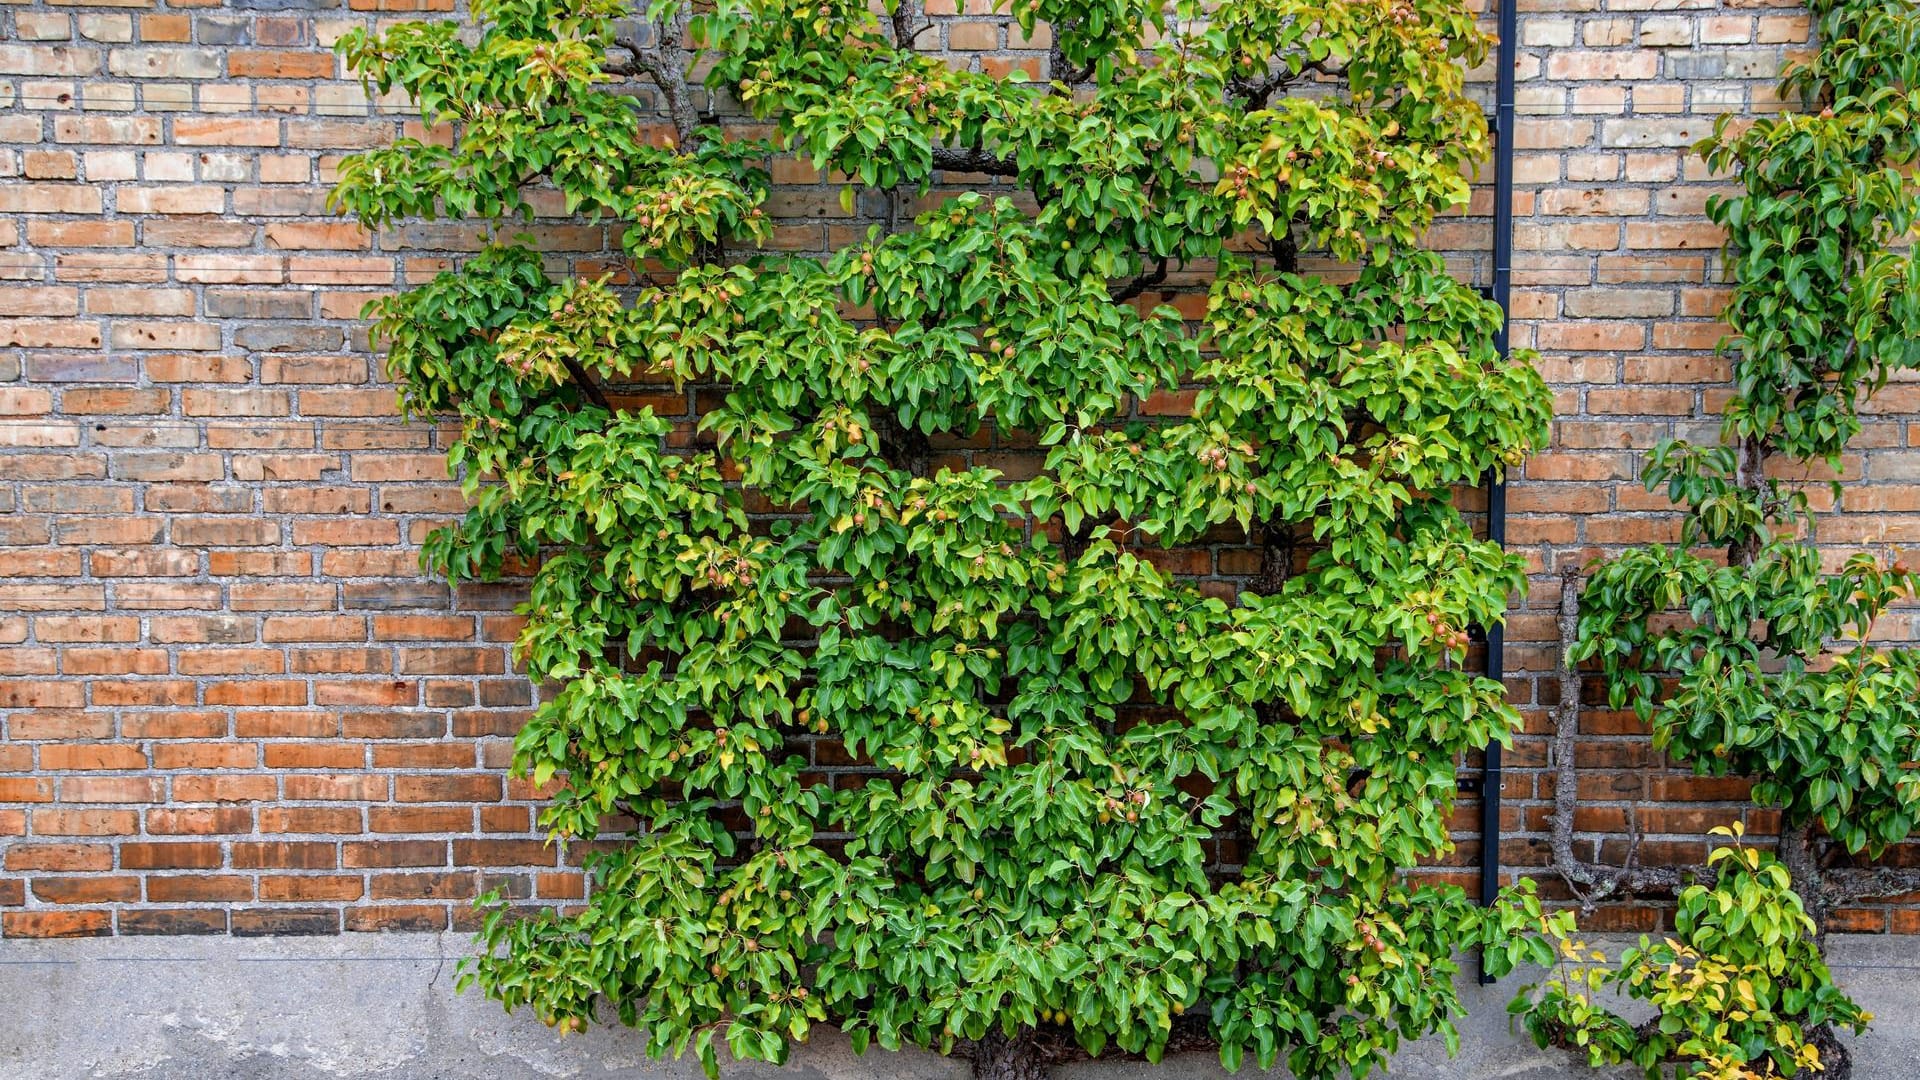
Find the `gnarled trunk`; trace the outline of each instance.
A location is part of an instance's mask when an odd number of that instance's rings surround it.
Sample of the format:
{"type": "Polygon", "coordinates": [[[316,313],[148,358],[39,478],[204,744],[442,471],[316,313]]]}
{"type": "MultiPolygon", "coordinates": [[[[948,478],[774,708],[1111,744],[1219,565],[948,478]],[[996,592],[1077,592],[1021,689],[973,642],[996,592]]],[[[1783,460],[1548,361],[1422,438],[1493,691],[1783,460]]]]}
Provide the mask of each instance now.
{"type": "Polygon", "coordinates": [[[1851,1053],[1839,1040],[1833,1028],[1825,1024],[1808,1033],[1808,1041],[1818,1050],[1823,1067],[1816,1075],[1819,1080],[1852,1080],[1851,1053]]]}
{"type": "Polygon", "coordinates": [[[1778,841],[1777,856],[1790,875],[1793,888],[1800,897],[1807,913],[1814,923],[1816,944],[1824,949],[1829,909],[1825,880],[1819,862],[1814,823],[1783,827],[1778,841]]]}
{"type": "Polygon", "coordinates": [[[1031,1031],[1024,1031],[1010,1039],[995,1029],[973,1044],[972,1057],[973,1073],[977,1080],[1048,1080],[1050,1061],[1042,1046],[1031,1031]]]}
{"type": "MultiPolygon", "coordinates": [[[[1766,463],[1771,451],[1763,438],[1748,436],[1742,439],[1736,448],[1735,485],[1765,503],[1767,490],[1766,463]]],[[[1730,565],[1742,567],[1751,566],[1757,559],[1763,540],[1760,535],[1749,533],[1730,546],[1728,554],[1730,565]]]]}

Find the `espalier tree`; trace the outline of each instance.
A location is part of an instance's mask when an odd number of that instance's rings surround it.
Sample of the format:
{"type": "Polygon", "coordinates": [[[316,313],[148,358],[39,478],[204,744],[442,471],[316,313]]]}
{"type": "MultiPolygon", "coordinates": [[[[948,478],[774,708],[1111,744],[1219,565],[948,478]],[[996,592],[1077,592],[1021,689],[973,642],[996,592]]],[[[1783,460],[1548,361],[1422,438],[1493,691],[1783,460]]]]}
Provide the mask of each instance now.
{"type": "MultiPolygon", "coordinates": [[[[1861,552],[1830,573],[1804,490],[1781,482],[1823,464],[1838,474],[1843,450],[1860,429],[1860,405],[1896,372],[1920,365],[1920,268],[1906,251],[1920,198],[1910,172],[1920,145],[1920,14],[1909,2],[1822,0],[1814,5],[1820,50],[1787,74],[1784,92],[1806,103],[1806,111],[1766,117],[1738,130],[1725,119],[1698,150],[1714,170],[1732,175],[1740,190],[1709,202],[1708,215],[1727,229],[1732,291],[1725,313],[1735,385],[1717,447],[1667,443],[1654,452],[1645,479],[1687,509],[1682,542],[1631,550],[1599,568],[1583,591],[1573,661],[1599,656],[1615,708],[1630,703],[1653,727],[1655,745],[1702,773],[1754,777],[1753,799],[1781,812],[1780,856],[1816,925],[1845,900],[1920,887],[1920,873],[1858,870],[1842,865],[1853,856],[1875,857],[1912,834],[1920,810],[1920,651],[1871,644],[1875,622],[1913,591],[1915,578],[1905,561],[1861,552]]],[[[1571,801],[1562,794],[1562,824],[1570,823],[1571,801]]]]}
{"type": "Polygon", "coordinates": [[[1561,924],[1550,926],[1562,959],[1539,988],[1527,988],[1511,1006],[1540,1047],[1559,1046],[1579,1052],[1594,1068],[1630,1062],[1643,1068],[1649,1080],[1760,1080],[1818,1072],[1823,1080],[1849,1080],[1850,1058],[1834,1029],[1864,1032],[1872,1018],[1835,986],[1814,939],[1815,927],[1783,866],[1768,853],[1737,844],[1745,830],[1737,824],[1711,830],[1737,842],[1712,849],[1706,861],[1713,883],[1694,882],[1676,892],[1673,934],[1656,942],[1645,936],[1610,966],[1604,953],[1564,935],[1561,924]],[[1594,1001],[1605,990],[1639,1000],[1654,1013],[1636,1025],[1594,1001]]]}
{"type": "Polygon", "coordinates": [[[530,188],[557,189],[570,213],[619,223],[624,270],[556,281],[526,237],[503,243],[374,310],[407,409],[461,419],[451,453],[473,508],[427,544],[427,562],[458,582],[537,562],[517,654],[548,694],[516,741],[516,769],[559,788],[542,822],[557,838],[597,838],[588,900],[568,913],[492,912],[469,977],[491,996],[573,1030],[604,1008],[647,1031],[651,1051],[780,1060],[823,1021],[867,1044],[967,1053],[983,1076],[1037,1076],[1063,1057],[1208,1045],[1312,1078],[1377,1066],[1405,1038],[1452,1029],[1457,950],[1485,946],[1493,970],[1546,951],[1530,892],[1483,910],[1454,886],[1410,883],[1404,871],[1447,854],[1456,758],[1516,726],[1500,687],[1463,667],[1468,626],[1491,624],[1523,582],[1519,560],[1474,537],[1448,496],[1543,440],[1550,401],[1533,370],[1496,354],[1497,310],[1415,245],[1436,215],[1462,204],[1488,135],[1462,80],[1486,44],[1458,0],[1184,2],[1170,12],[1132,0],[1022,0],[1018,25],[1051,24],[1051,83],[995,78],[915,49],[938,35],[914,5],[877,16],[851,0],[661,0],[632,22],[608,0],[515,0],[477,5],[478,29],[407,23],[343,42],[350,64],[382,91],[402,89],[449,139],[399,142],[344,162],[336,199],[372,229],[415,215],[497,224],[531,216],[530,188]],[[958,175],[1003,193],[948,196],[899,229],[880,225],[825,259],[766,252],[770,158],[793,153],[855,189],[912,197],[958,175]],[[1251,547],[1259,565],[1235,600],[1168,572],[1158,553],[1223,542],[1251,547]],[[1030,475],[1008,476],[949,451],[982,434],[1032,447],[1030,475]],[[694,420],[631,406],[620,386],[702,387],[694,420]],[[1207,292],[1198,326],[1142,298],[1177,271],[1207,292]],[[827,784],[809,756],[832,743],[875,767],[855,783],[827,784]],[[1198,384],[1190,417],[1142,417],[1148,394],[1198,384]],[[760,138],[736,138],[711,111],[737,101],[760,138]],[[1298,250],[1345,264],[1340,274],[1303,273],[1298,250]],[[646,137],[658,109],[672,120],[671,140],[646,137]]]}

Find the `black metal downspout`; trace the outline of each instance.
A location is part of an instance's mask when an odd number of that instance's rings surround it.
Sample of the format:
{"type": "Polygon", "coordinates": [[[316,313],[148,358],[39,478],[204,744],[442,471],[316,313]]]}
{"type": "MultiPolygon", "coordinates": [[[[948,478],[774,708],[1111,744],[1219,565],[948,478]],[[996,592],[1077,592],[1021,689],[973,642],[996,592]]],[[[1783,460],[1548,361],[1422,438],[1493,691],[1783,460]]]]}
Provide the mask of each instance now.
{"type": "MultiPolygon", "coordinates": [[[[1517,0],[1499,0],[1495,103],[1492,128],[1495,141],[1491,297],[1503,314],[1495,339],[1496,349],[1503,360],[1509,355],[1510,296],[1512,263],[1514,147],[1517,47],[1517,0]]],[[[1501,806],[1503,768],[1501,743],[1493,742],[1485,748],[1481,787],[1481,819],[1480,896],[1482,904],[1490,904],[1500,888],[1501,806]]],[[[1506,497],[1504,471],[1497,465],[1487,476],[1487,537],[1504,548],[1506,537],[1506,497]]],[[[1498,622],[1487,629],[1485,671],[1489,680],[1504,682],[1504,625],[1498,622]]],[[[1486,971],[1483,957],[1478,980],[1485,985],[1495,981],[1486,971]]]]}

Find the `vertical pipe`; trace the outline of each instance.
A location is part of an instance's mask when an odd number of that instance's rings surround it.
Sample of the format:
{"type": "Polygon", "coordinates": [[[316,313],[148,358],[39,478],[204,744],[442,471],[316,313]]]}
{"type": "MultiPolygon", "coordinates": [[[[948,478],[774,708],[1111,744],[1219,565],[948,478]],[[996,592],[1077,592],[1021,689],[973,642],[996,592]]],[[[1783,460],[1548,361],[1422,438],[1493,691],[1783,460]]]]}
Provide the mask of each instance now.
{"type": "MultiPolygon", "coordinates": [[[[1517,46],[1517,0],[1499,0],[1493,130],[1495,141],[1491,297],[1503,314],[1494,342],[1503,360],[1510,354],[1509,328],[1512,257],[1514,146],[1517,46]]],[[[1503,775],[1502,746],[1494,741],[1485,748],[1481,787],[1481,840],[1480,895],[1482,904],[1491,903],[1500,885],[1501,805],[1503,775]]],[[[1487,477],[1488,538],[1504,547],[1506,538],[1506,492],[1503,472],[1497,466],[1487,477]]],[[[1504,624],[1497,623],[1486,630],[1486,674],[1489,680],[1504,681],[1504,624]]],[[[1493,981],[1482,963],[1479,980],[1483,985],[1493,981]]]]}

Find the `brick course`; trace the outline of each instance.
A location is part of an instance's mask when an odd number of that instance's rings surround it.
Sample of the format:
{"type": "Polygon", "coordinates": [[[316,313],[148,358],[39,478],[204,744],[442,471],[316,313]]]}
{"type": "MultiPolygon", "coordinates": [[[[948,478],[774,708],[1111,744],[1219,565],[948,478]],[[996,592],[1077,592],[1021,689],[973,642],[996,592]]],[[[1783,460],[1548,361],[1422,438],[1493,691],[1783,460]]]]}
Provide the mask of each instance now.
{"type": "MultiPolygon", "coordinates": [[[[417,222],[376,237],[328,214],[325,188],[341,156],[418,129],[398,100],[370,101],[327,50],[344,31],[373,19],[455,11],[447,0],[295,0],[224,5],[187,0],[37,1],[0,10],[0,645],[0,935],[294,933],[462,926],[472,896],[493,886],[533,903],[581,897],[578,853],[543,844],[531,826],[539,792],[504,775],[512,737],[535,694],[510,668],[512,587],[445,588],[417,573],[418,541],[461,505],[441,458],[449,432],[401,420],[356,315],[367,298],[426,277],[475,245],[472,226],[417,222]]],[[[1505,863],[1521,869],[1544,865],[1556,570],[1617,547],[1675,536],[1672,510],[1634,482],[1646,448],[1668,435],[1711,437],[1728,369],[1717,357],[1721,235],[1701,214],[1717,184],[1685,150],[1719,115],[1776,109],[1772,80],[1809,34],[1804,10],[1769,3],[1531,0],[1521,10],[1514,343],[1538,348],[1560,412],[1552,447],[1513,476],[1508,534],[1537,577],[1511,622],[1507,668],[1530,732],[1508,756],[1505,863]]],[[[1579,830],[1590,853],[1619,858],[1631,805],[1649,858],[1699,859],[1705,827],[1742,816],[1760,834],[1772,826],[1738,781],[1694,779],[1665,767],[1630,717],[1588,712],[1579,830]]],[[[1920,543],[1920,383],[1897,383],[1870,408],[1821,539],[1841,546],[1920,543]]],[[[930,0],[940,45],[991,71],[1045,71],[1046,28],[1028,38],[979,0],[930,0]]],[[[845,243],[861,229],[806,167],[779,162],[775,248],[806,251],[845,243]]],[[[1484,273],[1490,198],[1483,190],[1469,213],[1437,225],[1432,239],[1467,273],[1484,273]]],[[[556,220],[541,231],[554,264],[593,268],[605,230],[556,220]]],[[[1845,929],[1920,932],[1920,908],[1891,904],[1847,912],[1845,929]]],[[[1651,927],[1659,910],[1631,903],[1606,910],[1603,926],[1651,927]]],[[[1477,862],[1476,807],[1462,803],[1457,867],[1477,862]]],[[[1194,573],[1232,575],[1236,550],[1187,557],[1194,573]]],[[[1008,449],[984,444],[950,452],[1018,470],[1008,449]]],[[[1886,640],[1914,637],[1914,610],[1881,622],[1886,640]]],[[[662,411],[688,413],[695,401],[654,394],[662,411]]],[[[1180,394],[1144,406],[1145,412],[1180,411],[1180,394]]]]}

